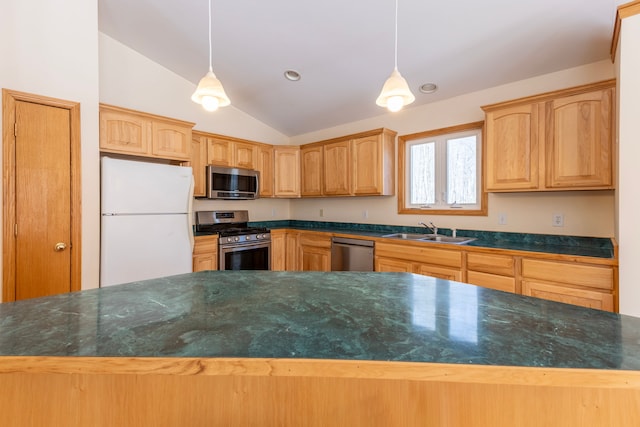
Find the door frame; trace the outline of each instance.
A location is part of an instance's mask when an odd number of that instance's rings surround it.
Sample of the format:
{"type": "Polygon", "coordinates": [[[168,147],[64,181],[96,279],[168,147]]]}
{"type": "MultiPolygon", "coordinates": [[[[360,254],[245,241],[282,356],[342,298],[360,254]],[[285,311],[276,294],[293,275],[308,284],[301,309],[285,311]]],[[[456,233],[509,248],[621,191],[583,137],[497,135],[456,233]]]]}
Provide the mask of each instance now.
{"type": "Polygon", "coordinates": [[[71,273],[71,291],[81,290],[81,146],[80,103],[11,90],[2,88],[2,131],[3,181],[2,185],[3,195],[3,222],[2,226],[3,240],[3,279],[2,302],[15,301],[16,261],[16,237],[14,232],[16,221],[16,178],[15,151],[16,147],[15,128],[16,119],[15,114],[15,107],[16,101],[23,101],[69,110],[70,126],[71,217],[71,273]]]}

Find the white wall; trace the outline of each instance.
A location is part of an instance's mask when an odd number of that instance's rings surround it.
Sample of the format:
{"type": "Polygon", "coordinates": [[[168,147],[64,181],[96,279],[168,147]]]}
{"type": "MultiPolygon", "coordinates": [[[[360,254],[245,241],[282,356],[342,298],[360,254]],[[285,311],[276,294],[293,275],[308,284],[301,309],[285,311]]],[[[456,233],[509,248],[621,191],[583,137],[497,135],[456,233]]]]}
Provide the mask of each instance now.
{"type": "Polygon", "coordinates": [[[0,22],[0,87],[81,103],[82,197],[82,284],[84,288],[96,287],[98,283],[99,262],[98,121],[98,29],[96,0],[69,0],[62,2],[39,0],[2,0],[0,22]]]}
{"type": "Polygon", "coordinates": [[[620,92],[618,106],[619,121],[618,134],[619,142],[618,213],[619,270],[620,308],[621,313],[640,317],[640,271],[635,264],[640,256],[640,223],[637,216],[640,211],[640,193],[638,189],[640,178],[639,160],[640,156],[640,77],[640,50],[640,14],[622,20],[617,59],[620,92]]]}
{"type": "MultiPolygon", "coordinates": [[[[614,237],[614,191],[590,191],[580,192],[498,194],[489,194],[489,213],[488,217],[415,215],[397,215],[397,197],[342,199],[306,199],[291,204],[291,216],[296,219],[413,225],[426,219],[432,220],[438,227],[450,228],[606,237],[614,237]],[[564,214],[564,227],[552,227],[552,216],[555,212],[564,214]],[[507,225],[498,225],[498,213],[507,214],[507,225]],[[318,216],[322,208],[324,217],[318,216]],[[368,216],[364,219],[364,210],[368,216]]],[[[293,137],[290,143],[297,145],[381,127],[393,129],[401,135],[483,120],[484,116],[481,106],[511,99],[613,78],[616,74],[610,60],[595,63],[476,92],[435,103],[406,109],[396,114],[382,114],[376,117],[320,131],[293,137]]]]}

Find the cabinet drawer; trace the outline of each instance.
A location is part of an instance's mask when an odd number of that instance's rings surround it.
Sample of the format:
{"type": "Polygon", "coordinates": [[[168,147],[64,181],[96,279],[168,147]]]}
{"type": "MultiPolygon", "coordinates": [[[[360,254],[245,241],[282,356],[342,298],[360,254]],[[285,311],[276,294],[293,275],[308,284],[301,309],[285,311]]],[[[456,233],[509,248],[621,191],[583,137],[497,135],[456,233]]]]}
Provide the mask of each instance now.
{"type": "Polygon", "coordinates": [[[467,271],[467,282],[471,284],[487,288],[508,292],[515,293],[515,279],[512,277],[508,277],[492,274],[474,271],[467,271]]]}
{"type": "Polygon", "coordinates": [[[195,243],[193,253],[195,255],[202,254],[206,254],[217,253],[218,247],[218,236],[199,236],[195,238],[195,243]]]}
{"type": "Polygon", "coordinates": [[[300,233],[299,238],[299,246],[310,246],[324,248],[331,248],[331,238],[327,235],[323,233],[300,233]]]}
{"type": "Polygon", "coordinates": [[[612,311],[614,307],[612,294],[584,289],[580,289],[548,283],[526,280],[522,280],[522,291],[524,295],[575,305],[603,310],[612,311]]]}
{"type": "Polygon", "coordinates": [[[613,290],[613,269],[608,267],[591,266],[557,262],[543,261],[528,259],[523,259],[522,264],[522,276],[526,278],[541,279],[547,281],[609,290],[613,290]]]}
{"type": "Polygon", "coordinates": [[[505,276],[514,276],[514,260],[513,256],[475,253],[468,253],[467,258],[467,269],[475,271],[500,275],[505,276]]]}
{"type": "Polygon", "coordinates": [[[397,258],[417,262],[423,264],[432,264],[444,266],[460,268],[462,264],[462,252],[459,250],[448,250],[426,247],[428,243],[412,245],[401,245],[380,243],[376,243],[376,255],[381,257],[390,258],[397,258]]]}

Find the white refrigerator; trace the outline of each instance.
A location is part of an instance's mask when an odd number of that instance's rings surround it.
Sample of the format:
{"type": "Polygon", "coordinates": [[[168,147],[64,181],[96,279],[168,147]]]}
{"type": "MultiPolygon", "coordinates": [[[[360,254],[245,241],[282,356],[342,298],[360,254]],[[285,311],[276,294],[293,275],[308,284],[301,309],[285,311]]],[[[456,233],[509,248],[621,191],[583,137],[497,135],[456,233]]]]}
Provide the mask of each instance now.
{"type": "Polygon", "coordinates": [[[100,287],[192,272],[193,231],[192,224],[193,179],[192,168],[103,157],[101,163],[101,248],[100,287]]]}

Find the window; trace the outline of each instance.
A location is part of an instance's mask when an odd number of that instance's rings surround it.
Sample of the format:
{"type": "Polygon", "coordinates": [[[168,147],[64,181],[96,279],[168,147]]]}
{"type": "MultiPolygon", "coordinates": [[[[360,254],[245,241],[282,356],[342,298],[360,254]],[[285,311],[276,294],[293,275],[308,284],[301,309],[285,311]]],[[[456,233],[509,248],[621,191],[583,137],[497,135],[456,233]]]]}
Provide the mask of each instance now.
{"type": "Polygon", "coordinates": [[[482,122],[474,123],[399,137],[399,213],[420,214],[426,213],[480,215],[486,215],[486,196],[482,189],[482,122]]]}

